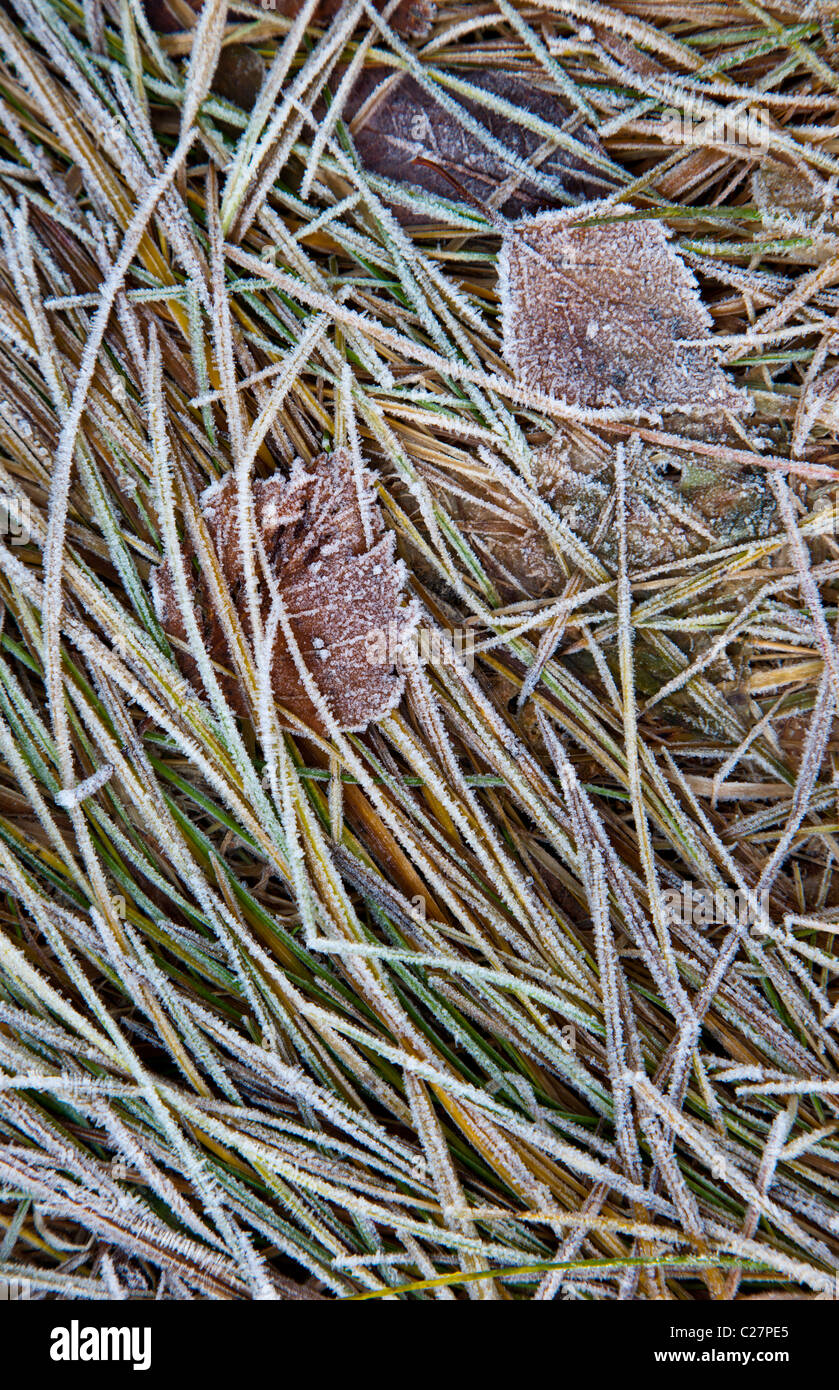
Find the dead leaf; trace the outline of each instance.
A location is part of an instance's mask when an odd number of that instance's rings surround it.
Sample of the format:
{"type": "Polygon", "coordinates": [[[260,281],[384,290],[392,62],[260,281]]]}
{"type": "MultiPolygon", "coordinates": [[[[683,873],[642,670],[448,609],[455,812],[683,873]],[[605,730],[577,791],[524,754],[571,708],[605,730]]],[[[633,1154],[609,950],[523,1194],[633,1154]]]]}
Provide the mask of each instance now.
{"type": "MultiPolygon", "coordinates": [[[[341,729],[359,731],[394,708],[401,697],[404,680],[395,668],[399,652],[412,633],[417,617],[414,604],[401,605],[406,575],[403,563],[394,557],[394,536],[386,532],[366,470],[358,489],[349,453],[341,449],[318,457],[308,467],[296,459],[288,478],[279,473],[252,484],[256,526],[303,660],[341,729]]],[[[245,598],[245,574],[238,528],[235,476],[231,473],[202,493],[201,508],[238,617],[248,641],[253,636],[245,598]]],[[[270,682],[277,702],[318,732],[326,732],[280,627],[273,647],[270,682]]],[[[199,627],[212,661],[230,670],[232,662],[224,631],[213,607],[208,583],[202,574],[194,581],[188,571],[199,627]]],[[[186,630],[176,597],[168,561],[152,572],[152,591],[159,620],[170,635],[185,643],[186,630]]],[[[233,674],[218,677],[225,697],[237,714],[249,713],[244,691],[233,674]]],[[[271,610],[271,591],[264,579],[259,589],[263,627],[271,610]]],[[[199,673],[192,657],[177,650],[183,672],[193,682],[199,673]]]]}
{"type": "Polygon", "coordinates": [[[645,53],[617,34],[612,32],[604,25],[594,24],[592,28],[600,46],[632,72],[645,76],[657,77],[667,72],[665,67],[649,54],[645,53]]]}
{"type": "Polygon", "coordinates": [[[185,29],[189,26],[188,13],[190,9],[195,15],[201,10],[201,0],[143,0],[143,5],[150,27],[160,33],[174,33],[185,29]]]}
{"type": "Polygon", "coordinates": [[[488,487],[481,496],[443,495],[447,510],[478,557],[502,599],[507,603],[525,598],[541,598],[556,591],[564,576],[564,571],[546,536],[534,522],[532,515],[522,503],[508,494],[488,487]]]}
{"type": "Polygon", "coordinates": [[[694,276],[669,243],[669,233],[658,220],[579,226],[579,212],[560,211],[519,222],[504,238],[499,265],[505,359],[524,384],[582,407],[626,407],[630,411],[682,411],[689,415],[719,414],[723,410],[748,413],[750,400],[714,362],[711,317],[701,301],[694,276]]]}
{"type": "MultiPolygon", "coordinates": [[[[498,209],[514,215],[555,205],[556,201],[492,152],[408,74],[395,75],[386,68],[368,68],[359,75],[344,112],[365,169],[396,182],[410,183],[433,194],[457,201],[461,195],[444,170],[481,203],[513,180],[498,209]],[[418,159],[432,163],[413,163],[418,159]]],[[[566,192],[591,197],[603,191],[605,181],[584,159],[561,149],[543,148],[543,140],[532,131],[472,100],[454,95],[459,104],[497,140],[526,163],[536,161],[541,172],[558,180],[566,192]]],[[[504,99],[559,127],[568,120],[570,108],[556,95],[512,73],[471,70],[464,75],[471,84],[504,99]]],[[[585,125],[568,132],[596,153],[603,153],[595,136],[585,125]]]]}
{"type": "Polygon", "coordinates": [[[707,184],[713,175],[724,169],[728,165],[730,157],[725,150],[717,150],[707,147],[693,149],[686,147],[683,154],[674,166],[666,171],[657,182],[657,191],[662,198],[669,202],[676,202],[685,198],[689,191],[701,184],[707,184]]]}

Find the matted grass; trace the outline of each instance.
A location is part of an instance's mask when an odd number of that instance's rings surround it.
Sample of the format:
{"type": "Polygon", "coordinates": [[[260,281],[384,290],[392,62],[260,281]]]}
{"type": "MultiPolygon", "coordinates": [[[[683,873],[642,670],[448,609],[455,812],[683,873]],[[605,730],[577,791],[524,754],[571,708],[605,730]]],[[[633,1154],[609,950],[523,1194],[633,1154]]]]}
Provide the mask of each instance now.
{"type": "Polygon", "coordinates": [[[76,1299],[313,1297],[683,1299],[834,1295],[839,1267],[837,766],[836,316],[839,70],[830,7],[629,0],[440,5],[428,38],[401,39],[364,0],[350,0],[328,21],[207,0],[196,28],[156,35],[138,0],[14,0],[0,12],[0,482],[8,519],[0,555],[0,1277],[29,1279],[33,1296],[76,1299]],[[506,219],[497,208],[393,184],[360,163],[335,95],[350,62],[407,70],[456,104],[471,71],[507,71],[561,95],[571,114],[563,126],[487,103],[540,136],[545,158],[585,128],[598,139],[596,224],[662,218],[711,311],[722,362],[753,401],[752,416],[706,421],[579,407],[516,382],[503,358],[497,264],[506,219]],[[429,640],[396,708],[361,733],[296,729],[266,692],[264,652],[239,621],[259,582],[252,550],[244,594],[230,594],[200,518],[201,490],[237,469],[247,531],[247,483],[342,445],[369,464],[429,640]],[[185,535],[226,616],[246,715],[231,709],[194,620],[180,646],[163,632],[151,600],[151,569],[178,554],[185,535]],[[244,45],[262,58],[267,84],[243,109],[213,86],[220,50],[244,45]],[[759,110],[762,144],[695,133],[699,124],[759,110]],[[562,443],[561,500],[547,501],[539,470],[548,442],[562,443]],[[741,915],[692,913],[702,893],[738,895],[741,915]],[[675,111],[696,144],[667,143],[675,111]],[[689,910],[671,910],[685,883],[695,896],[689,910]]]}

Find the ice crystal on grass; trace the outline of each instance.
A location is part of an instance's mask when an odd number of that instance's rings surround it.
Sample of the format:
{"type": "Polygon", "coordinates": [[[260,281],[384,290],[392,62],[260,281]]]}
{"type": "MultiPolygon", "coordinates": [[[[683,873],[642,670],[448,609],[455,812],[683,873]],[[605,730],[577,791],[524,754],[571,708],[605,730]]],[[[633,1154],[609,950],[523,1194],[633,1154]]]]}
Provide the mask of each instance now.
{"type": "Polygon", "coordinates": [[[670,244],[668,232],[658,220],[580,225],[580,214],[559,211],[518,222],[504,237],[499,265],[505,359],[527,386],[583,407],[625,406],[628,412],[680,411],[692,415],[716,415],[725,410],[743,413],[749,408],[747,395],[735,387],[725,372],[715,365],[710,315],[700,300],[695,278],[670,244]]]}
{"type": "MultiPolygon", "coordinates": [[[[394,708],[402,694],[403,683],[394,662],[415,624],[415,608],[400,604],[406,572],[394,555],[394,537],[385,531],[367,472],[354,469],[350,452],[340,449],[317,457],[309,467],[296,459],[288,478],[278,473],[252,484],[253,509],[257,534],[269,569],[260,587],[261,619],[265,627],[271,607],[271,582],[277,585],[298,651],[294,652],[281,627],[276,632],[270,663],[271,686],[276,700],[302,723],[322,731],[323,723],[307,690],[301,663],[326,700],[340,728],[359,731],[394,708]]],[[[237,480],[232,472],[203,492],[201,507],[234,608],[247,637],[253,637],[245,602],[245,571],[237,505],[237,480]]],[[[222,623],[213,606],[207,579],[201,574],[191,582],[199,624],[227,700],[241,714],[248,709],[243,690],[231,669],[232,659],[222,623]]],[[[186,627],[177,601],[169,562],[153,570],[152,583],[157,614],[163,626],[177,642],[186,642],[186,627]]],[[[198,674],[193,658],[178,648],[180,666],[191,680],[198,674]]]]}
{"type": "Polygon", "coordinates": [[[261,90],[266,71],[263,60],[254,49],[243,44],[224,47],[219,56],[212,83],[212,90],[244,110],[251,110],[261,90]]]}
{"type": "MultiPolygon", "coordinates": [[[[495,207],[511,215],[552,206],[558,201],[488,146],[412,76],[381,68],[366,68],[355,83],[344,113],[365,169],[395,182],[409,182],[435,195],[457,200],[469,194],[483,207],[491,198],[495,207]]],[[[574,128],[573,135],[580,149],[557,148],[507,115],[459,94],[458,103],[492,138],[523,162],[530,162],[544,176],[553,177],[566,194],[592,196],[605,185],[582,151],[587,147],[594,158],[603,153],[590,127],[574,128]]],[[[500,98],[553,126],[562,128],[571,110],[555,93],[511,73],[482,70],[468,73],[469,83],[487,93],[489,98],[500,98]]]]}
{"type": "Polygon", "coordinates": [[[78,806],[87,798],[94,795],[109,779],[113,772],[113,768],[107,764],[73,788],[60,791],[56,796],[56,804],[65,809],[78,806]]]}

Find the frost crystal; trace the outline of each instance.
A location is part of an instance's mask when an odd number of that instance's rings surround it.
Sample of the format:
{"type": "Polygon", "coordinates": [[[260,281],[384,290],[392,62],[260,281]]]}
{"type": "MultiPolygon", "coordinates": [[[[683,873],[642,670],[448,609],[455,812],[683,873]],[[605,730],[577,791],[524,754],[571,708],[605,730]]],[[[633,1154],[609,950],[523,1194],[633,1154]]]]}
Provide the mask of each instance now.
{"type": "Polygon", "coordinates": [[[499,266],[505,359],[526,385],[586,408],[625,406],[631,410],[682,411],[691,415],[718,414],[723,410],[747,413],[750,401],[714,363],[710,316],[700,300],[695,278],[669,244],[669,233],[659,221],[579,226],[579,212],[560,211],[521,221],[504,237],[499,266]]]}
{"type": "MultiPolygon", "coordinates": [[[[288,478],[278,473],[252,484],[256,529],[303,662],[342,730],[360,730],[392,709],[401,697],[403,681],[394,664],[417,619],[413,605],[399,606],[405,579],[404,564],[394,558],[394,536],[385,533],[366,470],[359,479],[347,449],[329,455],[321,454],[308,467],[296,459],[288,478]],[[365,518],[372,533],[369,545],[365,537],[365,518]]],[[[253,638],[245,600],[245,574],[238,523],[235,474],[231,473],[203,493],[200,504],[245,637],[253,638]]],[[[211,659],[226,670],[219,678],[226,698],[238,713],[248,712],[242,685],[229,671],[233,663],[221,621],[213,608],[210,587],[202,574],[192,586],[197,616],[211,659]]],[[[281,628],[274,639],[270,681],[276,700],[300,720],[321,732],[324,728],[281,628]]],[[[170,635],[183,642],[187,638],[168,563],[152,571],[152,590],[159,619],[170,635]]],[[[178,650],[178,659],[185,674],[193,680],[198,670],[191,656],[178,650]]],[[[270,585],[260,587],[263,626],[272,607],[270,585]]]]}
{"type": "MultiPolygon", "coordinates": [[[[508,195],[499,205],[507,213],[533,212],[556,203],[553,198],[483,143],[409,74],[396,79],[383,68],[364,71],[355,84],[344,112],[347,120],[358,115],[351,129],[359,155],[367,170],[398,182],[409,182],[433,194],[457,200],[459,191],[445,171],[482,203],[511,179],[508,195]],[[412,162],[418,159],[428,160],[432,164],[412,162]]],[[[484,71],[468,72],[469,83],[559,127],[569,116],[569,108],[559,97],[511,73],[484,71]]],[[[540,136],[504,115],[458,94],[457,103],[486,129],[492,141],[505,147],[524,164],[533,161],[543,142],[540,136]]],[[[558,149],[534,162],[541,175],[554,179],[566,192],[592,195],[603,186],[590,166],[576,153],[558,149]]],[[[596,137],[586,126],[574,131],[575,141],[602,155],[596,137]]]]}

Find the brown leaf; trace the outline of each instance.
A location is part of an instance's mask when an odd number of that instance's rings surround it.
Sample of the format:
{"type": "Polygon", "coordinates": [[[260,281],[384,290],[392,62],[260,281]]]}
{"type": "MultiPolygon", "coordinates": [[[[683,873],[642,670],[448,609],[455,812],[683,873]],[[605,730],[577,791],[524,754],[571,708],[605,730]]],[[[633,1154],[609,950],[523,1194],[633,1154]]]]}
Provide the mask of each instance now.
{"type": "MultiPolygon", "coordinates": [[[[405,579],[404,563],[394,558],[394,536],[385,532],[368,473],[363,477],[359,496],[350,455],[343,449],[321,455],[307,468],[298,458],[288,478],[278,473],[252,484],[256,527],[287,612],[292,632],[306,666],[342,730],[360,730],[393,709],[401,697],[404,682],[394,667],[398,651],[413,631],[417,617],[414,605],[400,606],[405,579]]],[[[239,537],[235,476],[231,473],[202,494],[201,509],[243,630],[249,641],[253,636],[245,596],[245,574],[239,537]]],[[[326,732],[280,627],[273,647],[270,681],[277,701],[317,732],[326,732]]],[[[202,574],[194,582],[188,569],[199,627],[211,660],[230,670],[232,660],[221,623],[213,609],[210,587],[202,574]]],[[[168,561],[152,572],[152,591],[159,620],[170,635],[185,643],[186,633],[168,561]]],[[[243,688],[232,674],[218,677],[225,697],[238,714],[249,713],[243,688]]],[[[263,580],[260,590],[261,619],[265,626],[271,607],[271,590],[263,580]]],[[[198,668],[192,657],[178,650],[178,661],[187,678],[195,680],[198,668]]]]}
{"type": "Polygon", "coordinates": [[[546,537],[534,522],[532,515],[522,503],[508,494],[488,487],[481,496],[443,495],[447,510],[481,561],[486,573],[505,602],[518,601],[526,597],[539,598],[556,591],[561,584],[564,572],[546,537]]]}
{"type": "Polygon", "coordinates": [[[166,0],[143,0],[143,5],[150,27],[160,33],[173,33],[185,29],[188,24],[188,15],[186,11],[191,10],[196,14],[201,10],[201,0],[173,0],[173,4],[166,0]]]}
{"type": "MultiPolygon", "coordinates": [[[[698,468],[690,457],[644,443],[635,459],[629,459],[626,486],[627,541],[630,570],[640,571],[738,541],[768,536],[778,526],[773,493],[762,474],[712,465],[698,468]]],[[[503,603],[558,596],[568,581],[568,568],[558,557],[547,534],[524,503],[489,476],[472,469],[470,478],[459,477],[457,489],[450,489],[438,473],[429,477],[435,496],[474,551],[503,603]]],[[[549,443],[533,450],[534,480],[539,494],[600,562],[613,571],[618,558],[614,510],[613,446],[591,433],[558,431],[549,443]]],[[[413,568],[423,582],[435,591],[436,576],[417,559],[413,568]]],[[[413,520],[419,521],[408,495],[399,500],[413,520]]]]}
{"type": "Polygon", "coordinates": [[[632,72],[645,76],[655,77],[666,73],[666,69],[650,55],[641,51],[632,44],[610,30],[604,25],[592,25],[599,45],[632,72]]]}
{"type": "Polygon", "coordinates": [[[626,407],[632,410],[682,411],[690,415],[719,414],[723,409],[745,414],[750,409],[748,394],[735,388],[728,376],[714,364],[710,316],[700,300],[695,278],[670,245],[667,231],[658,220],[581,227],[572,224],[579,214],[560,211],[520,222],[504,238],[499,265],[505,359],[525,384],[581,407],[626,407]]]}
{"type": "Polygon", "coordinates": [[[685,199],[689,191],[701,184],[707,184],[713,174],[719,172],[728,165],[730,157],[727,151],[705,147],[701,148],[686,148],[676,164],[665,172],[657,182],[657,191],[662,198],[669,202],[677,202],[685,199]]]}
{"type": "MultiPolygon", "coordinates": [[[[515,168],[494,154],[408,74],[395,75],[385,68],[368,68],[359,75],[344,111],[363,164],[369,171],[394,181],[409,183],[436,195],[457,201],[461,196],[444,169],[481,204],[511,177],[518,181],[501,207],[507,213],[533,212],[557,202],[525,177],[518,180],[515,168]],[[414,163],[419,157],[436,165],[414,163]]],[[[471,84],[504,99],[557,126],[568,120],[569,108],[559,97],[514,74],[482,70],[465,74],[471,84]]],[[[455,100],[494,137],[524,161],[530,162],[544,143],[537,134],[473,101],[457,95],[455,100]]],[[[582,158],[559,149],[537,162],[541,172],[558,180],[565,191],[590,197],[603,190],[604,182],[582,158]]],[[[602,155],[598,141],[587,126],[573,131],[576,139],[602,155]]]]}

